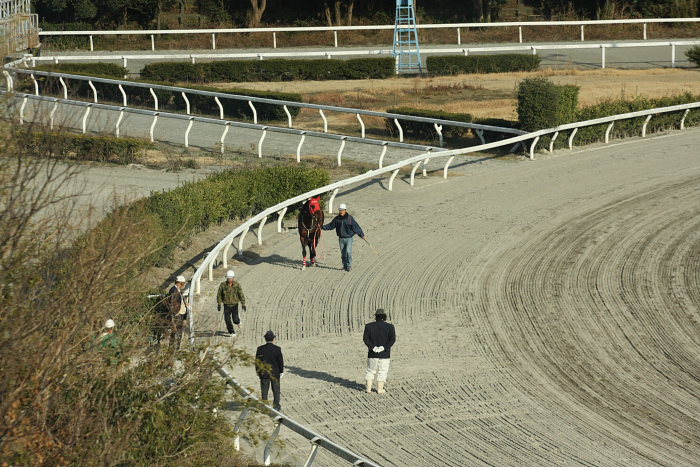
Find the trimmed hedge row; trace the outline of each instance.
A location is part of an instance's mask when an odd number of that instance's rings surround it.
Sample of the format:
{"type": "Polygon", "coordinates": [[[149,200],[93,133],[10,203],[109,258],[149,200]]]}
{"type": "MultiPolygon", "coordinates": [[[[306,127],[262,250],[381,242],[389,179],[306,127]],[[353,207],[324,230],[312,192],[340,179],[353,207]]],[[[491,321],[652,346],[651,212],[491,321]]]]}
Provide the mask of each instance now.
{"type": "Polygon", "coordinates": [[[696,66],[700,66],[700,46],[695,45],[691,48],[685,52],[685,54],[689,60],[695,64],[696,66]]]}
{"type": "Polygon", "coordinates": [[[115,79],[122,79],[129,73],[125,67],[112,63],[90,62],[92,63],[66,63],[52,64],[37,66],[35,69],[39,71],[54,72],[80,75],[91,76],[96,76],[115,79]]]}
{"type": "MultiPolygon", "coordinates": [[[[43,71],[67,73],[85,76],[123,80],[122,68],[112,64],[62,64],[38,67],[37,70],[43,71]],[[96,65],[92,73],[86,65],[96,65]],[[107,73],[97,73],[102,70],[107,73]],[[102,65],[110,65],[103,68],[102,65]]],[[[224,91],[214,88],[198,86],[188,86],[191,89],[296,102],[304,102],[301,94],[239,89],[224,91]]],[[[192,113],[218,117],[219,109],[213,97],[191,94],[187,94],[192,113]]],[[[180,92],[154,90],[159,102],[159,110],[182,111],[186,110],[186,104],[180,92]]],[[[226,117],[246,119],[252,120],[253,114],[247,101],[231,99],[220,99],[226,117]]],[[[154,100],[148,88],[124,85],[129,105],[154,108],[154,100]]],[[[287,116],[282,106],[273,104],[255,103],[258,120],[262,122],[286,120],[287,116]]],[[[98,94],[98,100],[119,103],[123,102],[121,93],[116,85],[97,82],[93,82],[98,94]]],[[[85,99],[93,99],[92,91],[87,81],[64,79],[68,88],[69,96],[85,99]]],[[[62,95],[62,87],[58,78],[37,76],[41,92],[54,95],[62,95]]],[[[33,83],[25,76],[18,85],[18,89],[33,93],[33,83]]],[[[129,82],[168,85],[172,83],[137,80],[124,80],[129,82]]],[[[293,117],[299,115],[300,107],[287,107],[293,117]]]]}
{"type": "Polygon", "coordinates": [[[190,82],[203,83],[227,81],[232,82],[311,80],[326,80],[387,78],[394,75],[395,63],[393,57],[382,57],[380,58],[363,58],[344,60],[304,59],[236,60],[192,64],[187,62],[175,63],[154,63],[146,65],[141,72],[142,79],[172,82],[190,82]]]}
{"type": "Polygon", "coordinates": [[[556,85],[542,76],[534,78],[527,78],[520,82],[517,93],[517,111],[520,128],[526,131],[533,131],[548,128],[575,121],[577,116],[576,111],[578,103],[578,94],[579,90],[578,86],[562,85],[556,85]]]}
{"type": "Polygon", "coordinates": [[[139,153],[154,146],[151,143],[143,140],[128,138],[118,138],[106,136],[78,135],[67,133],[56,133],[32,132],[27,135],[26,142],[30,144],[53,148],[57,156],[86,161],[110,162],[120,164],[128,164],[140,162],[139,153]]]}
{"type": "MultiPolygon", "coordinates": [[[[151,259],[157,265],[163,265],[171,256],[176,247],[184,240],[214,224],[230,219],[246,218],[287,199],[330,183],[330,175],[324,170],[294,166],[247,170],[228,170],[217,173],[199,181],[187,183],[173,190],[161,193],[155,193],[131,206],[138,215],[147,216],[158,226],[160,248],[151,259]]],[[[135,219],[135,222],[149,219],[135,219]]]]}
{"type": "Polygon", "coordinates": [[[498,55],[448,56],[429,56],[426,60],[426,65],[429,76],[435,76],[452,75],[470,73],[493,73],[523,71],[533,71],[538,69],[540,64],[540,57],[535,55],[513,54],[500,54],[498,55]]]}
{"type": "MultiPolygon", "coordinates": [[[[386,113],[391,113],[422,117],[457,121],[462,122],[469,123],[473,121],[472,115],[460,113],[450,113],[442,111],[402,107],[387,109],[386,113]]],[[[437,140],[439,138],[433,124],[406,120],[400,120],[404,135],[418,139],[437,140]]],[[[467,137],[471,129],[467,128],[443,125],[443,135],[445,139],[450,138],[467,137]]],[[[393,118],[385,118],[385,126],[388,132],[393,136],[398,136],[398,131],[393,118]]]]}

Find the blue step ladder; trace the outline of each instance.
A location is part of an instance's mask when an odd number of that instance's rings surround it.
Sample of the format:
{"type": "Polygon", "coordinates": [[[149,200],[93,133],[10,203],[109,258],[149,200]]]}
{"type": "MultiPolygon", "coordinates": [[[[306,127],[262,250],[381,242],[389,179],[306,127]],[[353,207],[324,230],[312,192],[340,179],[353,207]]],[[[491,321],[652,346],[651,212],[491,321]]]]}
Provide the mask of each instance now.
{"type": "Polygon", "coordinates": [[[396,74],[423,74],[423,69],[419,45],[414,5],[414,0],[396,0],[396,10],[395,25],[393,47],[393,54],[396,59],[396,74]]]}

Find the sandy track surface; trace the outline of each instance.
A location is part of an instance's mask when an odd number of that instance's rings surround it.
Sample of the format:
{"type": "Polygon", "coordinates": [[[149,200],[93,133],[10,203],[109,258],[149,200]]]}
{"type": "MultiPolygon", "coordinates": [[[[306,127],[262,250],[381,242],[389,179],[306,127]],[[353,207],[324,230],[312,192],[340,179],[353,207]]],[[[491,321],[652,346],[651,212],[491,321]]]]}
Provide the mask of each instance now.
{"type": "MultiPolygon", "coordinates": [[[[325,236],[322,266],[301,272],[297,234],[267,235],[264,245],[252,247],[235,267],[250,303],[237,344],[253,351],[267,329],[274,329],[285,352],[288,373],[282,382],[284,412],[334,440],[385,465],[420,466],[445,465],[693,465],[700,456],[700,174],[699,131],[692,131],[557,154],[532,162],[492,161],[464,166],[460,177],[421,179],[413,190],[402,182],[390,193],[380,181],[340,195],[380,253],[379,257],[357,240],[352,273],[342,271],[334,235],[325,236]],[[379,305],[388,309],[398,333],[386,395],[362,392],[366,352],[361,342],[362,327],[379,305]]],[[[224,330],[222,317],[215,311],[213,290],[225,271],[216,269],[217,282],[203,285],[203,306],[197,313],[197,327],[202,336],[224,330]]],[[[287,432],[285,452],[278,459],[298,460],[306,455],[308,443],[287,432]]],[[[258,387],[252,369],[233,369],[240,381],[258,387]]],[[[337,460],[322,452],[316,460],[321,465],[338,465],[337,460]]]]}

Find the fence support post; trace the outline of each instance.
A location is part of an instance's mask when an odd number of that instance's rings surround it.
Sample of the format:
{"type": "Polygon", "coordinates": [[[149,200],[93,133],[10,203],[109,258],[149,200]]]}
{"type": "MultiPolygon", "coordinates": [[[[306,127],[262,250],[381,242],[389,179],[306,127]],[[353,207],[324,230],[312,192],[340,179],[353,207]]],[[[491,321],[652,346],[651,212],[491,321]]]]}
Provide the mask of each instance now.
{"type": "Polygon", "coordinates": [[[292,117],[286,105],[287,104],[283,105],[283,108],[287,116],[288,120],[288,128],[292,128],[292,117]]]}
{"type": "Polygon", "coordinates": [[[208,263],[208,279],[210,282],[214,280],[213,273],[213,269],[215,261],[215,258],[211,258],[213,259],[208,263]]]}
{"type": "Polygon", "coordinates": [[[276,49],[277,47],[277,43],[276,32],[273,32],[273,48],[276,49]]]}
{"type": "Polygon", "coordinates": [[[225,138],[230,128],[230,122],[226,122],[224,126],[224,130],[220,138],[220,148],[221,154],[224,154],[225,150],[225,138]]]}
{"type": "Polygon", "coordinates": [[[258,228],[257,235],[257,239],[258,245],[262,245],[262,234],[263,228],[267,220],[267,217],[264,217],[260,222],[258,228]]]}
{"type": "Polygon", "coordinates": [[[573,140],[578,130],[578,128],[574,128],[568,139],[569,150],[572,150],[573,148],[573,140]]]}
{"type": "Polygon", "coordinates": [[[150,35],[151,43],[151,50],[154,51],[155,49],[155,42],[154,35],[150,35]]]}
{"type": "Polygon", "coordinates": [[[415,174],[418,168],[421,164],[424,161],[419,161],[415,163],[412,169],[410,177],[410,185],[413,186],[414,186],[415,182],[415,174]]]}
{"type": "Polygon", "coordinates": [[[643,26],[643,40],[647,40],[647,23],[644,23],[643,26]]]}
{"type": "Polygon", "coordinates": [[[333,209],[333,204],[334,200],[338,193],[339,189],[340,188],[335,188],[332,192],[330,198],[329,197],[328,209],[328,213],[331,214],[334,212],[333,209]]]}
{"type": "Polygon", "coordinates": [[[483,135],[483,130],[481,129],[476,129],[475,133],[476,131],[477,136],[480,140],[481,144],[486,144],[485,139],[483,135]]]}
{"type": "Polygon", "coordinates": [[[215,50],[216,48],[216,34],[214,33],[212,33],[212,50],[215,50]]]}
{"type": "Polygon", "coordinates": [[[319,112],[323,120],[324,124],[324,133],[327,133],[328,131],[328,122],[326,117],[323,111],[323,109],[319,109],[319,112]]]}
{"type": "Polygon", "coordinates": [[[8,93],[13,92],[13,80],[9,72],[3,70],[3,74],[5,75],[6,81],[6,85],[8,93]]]}
{"type": "Polygon", "coordinates": [[[181,92],[181,94],[185,102],[186,106],[186,114],[188,114],[188,116],[191,112],[190,102],[185,93],[186,92],[181,92]]]}
{"type": "Polygon", "coordinates": [[[39,88],[38,83],[33,73],[30,76],[33,82],[36,96],[39,96],[39,88]]]}
{"type": "Polygon", "coordinates": [[[556,140],[559,134],[558,130],[554,135],[550,141],[549,148],[549,152],[551,153],[553,152],[555,140],[556,140]]]}
{"type": "Polygon", "coordinates": [[[582,23],[580,26],[580,39],[582,42],[585,41],[584,30],[584,26],[582,23]]]}
{"type": "Polygon", "coordinates": [[[124,108],[120,108],[120,111],[119,116],[116,123],[115,134],[115,135],[118,139],[120,135],[120,125],[123,119],[124,115],[124,108]]]}
{"type": "Polygon", "coordinates": [[[149,132],[151,142],[154,142],[154,129],[158,119],[158,112],[156,112],[153,114],[154,118],[151,125],[149,132]]]}
{"type": "Polygon", "coordinates": [[[158,98],[153,89],[154,88],[149,88],[150,93],[154,100],[154,108],[157,112],[159,104],[158,98]]]}
{"type": "Polygon", "coordinates": [[[649,122],[652,117],[652,115],[648,115],[647,118],[646,118],[642,128],[642,137],[644,137],[646,136],[646,132],[647,126],[649,122]]]}
{"type": "Polygon", "coordinates": [[[282,232],[282,226],[283,220],[288,208],[284,207],[283,209],[278,212],[277,227],[277,232],[280,233],[282,232]]]}
{"type": "Polygon", "coordinates": [[[451,156],[447,161],[444,167],[443,172],[443,178],[446,179],[447,179],[448,169],[450,165],[454,159],[455,156],[451,156]]]}
{"type": "Polygon", "coordinates": [[[262,158],[262,145],[264,140],[266,136],[267,128],[269,127],[265,126],[262,130],[262,134],[258,144],[258,157],[261,158],[262,158]]]}
{"type": "Polygon", "coordinates": [[[523,41],[522,26],[518,26],[519,38],[519,43],[522,43],[523,41]]]}
{"type": "Polygon", "coordinates": [[[398,128],[399,134],[399,141],[402,142],[403,142],[404,135],[403,134],[403,130],[397,118],[394,118],[394,122],[396,127],[398,128]]]}
{"type": "Polygon", "coordinates": [[[222,267],[224,268],[228,268],[228,253],[232,244],[235,238],[231,238],[227,243],[222,252],[222,267]]]}
{"type": "Polygon", "coordinates": [[[126,107],[127,107],[127,96],[121,84],[119,84],[118,87],[122,95],[123,99],[123,106],[126,107]]]}
{"type": "Polygon", "coordinates": [[[299,164],[300,162],[300,157],[301,149],[306,137],[306,131],[301,132],[301,138],[297,147],[296,156],[296,160],[299,164]]]}
{"type": "Polygon", "coordinates": [[[383,161],[387,151],[388,143],[386,141],[382,143],[382,150],[381,154],[379,158],[379,168],[380,170],[383,166],[383,161]]]}
{"type": "Polygon", "coordinates": [[[319,447],[319,443],[318,443],[320,439],[319,437],[315,437],[311,440],[310,441],[312,446],[308,457],[307,458],[306,462],[304,463],[304,467],[311,467],[316,456],[319,447]]]}
{"type": "Polygon", "coordinates": [[[249,228],[245,228],[245,229],[241,234],[239,238],[238,255],[241,256],[243,255],[243,244],[245,237],[247,234],[249,230],[249,228]]]}
{"type": "Polygon", "coordinates": [[[25,96],[23,99],[22,104],[20,108],[19,123],[22,124],[24,123],[24,110],[26,105],[28,101],[28,97],[25,96]]]}
{"type": "Polygon", "coordinates": [[[87,118],[91,110],[91,105],[93,104],[88,104],[88,107],[87,105],[86,110],[82,120],[82,134],[86,134],[86,132],[87,118]]]}
{"type": "Polygon", "coordinates": [[[184,136],[185,142],[185,147],[189,147],[189,134],[191,129],[193,125],[194,117],[190,117],[187,129],[185,133],[185,138],[184,136]]]}
{"type": "Polygon", "coordinates": [[[605,69],[605,59],[606,61],[605,54],[606,49],[605,46],[601,45],[601,69],[605,69]]]}
{"type": "Polygon", "coordinates": [[[224,110],[222,105],[218,97],[216,95],[214,98],[217,105],[219,109],[220,119],[224,120],[224,110]]]}
{"type": "MultiPolygon", "coordinates": [[[[54,100],[54,105],[50,113],[50,129],[53,130],[54,128],[54,116],[57,109],[58,103],[57,99],[55,102],[54,100]]],[[[117,133],[118,131],[118,125],[117,127],[117,133]]]]}
{"type": "Polygon", "coordinates": [[[93,83],[89,79],[88,83],[93,93],[93,102],[96,103],[98,102],[97,93],[97,91],[93,83]]]}
{"type": "Polygon", "coordinates": [[[281,426],[281,417],[277,416],[279,417],[275,417],[275,427],[266,444],[264,449],[263,458],[263,462],[265,466],[269,466],[271,463],[271,447],[279,433],[281,426]]]}
{"type": "Polygon", "coordinates": [[[671,43],[671,67],[674,68],[675,68],[676,47],[677,46],[673,43],[671,43]]]}
{"type": "Polygon", "coordinates": [[[63,90],[63,96],[64,100],[67,100],[67,86],[64,80],[63,81],[63,77],[59,77],[59,82],[61,83],[63,90]]]}
{"type": "Polygon", "coordinates": [[[443,126],[436,123],[434,123],[434,127],[439,137],[439,143],[440,147],[443,147],[443,142],[444,144],[443,138],[443,134],[442,132],[443,126]]]}
{"type": "Polygon", "coordinates": [[[684,128],[684,122],[690,110],[691,109],[686,109],[681,120],[680,125],[680,129],[683,130],[684,128]]]}
{"type": "Polygon", "coordinates": [[[456,28],[457,36],[457,44],[460,45],[461,45],[461,32],[459,27],[456,28]]]}
{"type": "Polygon", "coordinates": [[[529,152],[529,157],[530,159],[534,159],[534,152],[536,145],[540,138],[538,135],[537,138],[536,136],[531,144],[529,152]]]}
{"type": "Polygon", "coordinates": [[[361,126],[361,136],[364,140],[365,136],[365,125],[359,113],[357,113],[356,116],[361,126]]]}
{"type": "Polygon", "coordinates": [[[244,421],[247,417],[250,411],[246,406],[240,414],[234,426],[234,431],[235,435],[234,442],[234,448],[237,452],[240,451],[240,430],[242,425],[244,421]]]}
{"type": "Polygon", "coordinates": [[[251,109],[253,113],[253,118],[254,124],[257,124],[258,119],[257,118],[257,112],[252,102],[253,101],[248,101],[249,106],[251,109]]]}
{"type": "Polygon", "coordinates": [[[89,35],[89,39],[90,49],[91,52],[94,51],[93,35],[89,35]]]}
{"type": "Polygon", "coordinates": [[[609,138],[615,122],[613,120],[608,126],[605,133],[605,138],[604,140],[606,144],[609,143],[609,138]]]}
{"type": "Polygon", "coordinates": [[[341,139],[341,145],[338,151],[337,156],[337,166],[340,167],[342,163],[342,153],[344,149],[346,142],[347,137],[343,136],[341,139]]]}
{"type": "Polygon", "coordinates": [[[338,34],[337,30],[335,30],[333,31],[334,35],[334,47],[337,48],[338,46],[338,34]]]}
{"type": "Polygon", "coordinates": [[[389,180],[389,188],[388,186],[389,191],[393,191],[393,183],[395,179],[398,174],[400,169],[395,169],[397,170],[393,171],[391,176],[389,180]]]}

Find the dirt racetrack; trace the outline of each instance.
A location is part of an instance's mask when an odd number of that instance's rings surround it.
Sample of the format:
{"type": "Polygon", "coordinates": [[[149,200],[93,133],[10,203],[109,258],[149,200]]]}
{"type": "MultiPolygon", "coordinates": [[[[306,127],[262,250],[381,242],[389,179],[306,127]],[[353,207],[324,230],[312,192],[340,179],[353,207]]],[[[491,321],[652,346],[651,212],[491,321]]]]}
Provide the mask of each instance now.
{"type": "MultiPolygon", "coordinates": [[[[276,332],[288,366],[282,385],[284,413],[338,442],[386,466],[545,465],[697,465],[700,453],[700,131],[696,130],[563,152],[534,161],[490,161],[464,166],[446,181],[436,176],[418,180],[415,189],[397,181],[394,192],[385,191],[383,179],[340,195],[336,202],[346,202],[380,255],[356,240],[352,273],[342,272],[335,235],[326,235],[322,265],[301,272],[297,233],[267,234],[264,245],[253,247],[235,267],[250,304],[237,344],[253,350],[268,328],[276,332]],[[363,326],[379,306],[387,309],[398,333],[386,395],[362,392],[366,351],[361,340],[363,326]]],[[[219,267],[214,284],[203,282],[203,305],[196,314],[198,332],[203,336],[226,329],[214,306],[214,289],[225,272],[219,267]]],[[[274,460],[298,463],[308,452],[308,442],[282,430],[287,446],[274,460]]],[[[257,388],[252,369],[234,369],[239,381],[257,388]]],[[[322,452],[314,465],[342,465],[338,460],[322,452]]]]}

